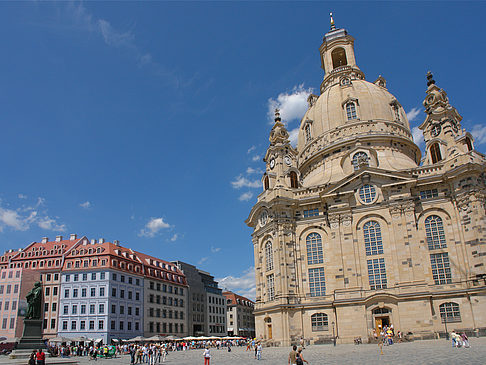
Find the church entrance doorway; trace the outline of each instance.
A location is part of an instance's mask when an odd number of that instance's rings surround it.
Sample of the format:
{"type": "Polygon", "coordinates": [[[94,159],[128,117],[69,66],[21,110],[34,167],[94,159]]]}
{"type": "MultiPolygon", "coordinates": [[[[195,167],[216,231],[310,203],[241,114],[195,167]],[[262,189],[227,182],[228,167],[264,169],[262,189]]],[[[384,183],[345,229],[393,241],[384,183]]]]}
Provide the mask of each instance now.
{"type": "Polygon", "coordinates": [[[380,333],[385,326],[390,326],[390,318],[391,310],[387,308],[378,308],[372,311],[373,314],[375,326],[375,330],[378,335],[380,335],[380,333]]]}
{"type": "Polygon", "coordinates": [[[271,319],[270,317],[266,317],[264,320],[267,328],[267,334],[266,332],[267,338],[268,339],[272,339],[272,326],[271,319]]]}

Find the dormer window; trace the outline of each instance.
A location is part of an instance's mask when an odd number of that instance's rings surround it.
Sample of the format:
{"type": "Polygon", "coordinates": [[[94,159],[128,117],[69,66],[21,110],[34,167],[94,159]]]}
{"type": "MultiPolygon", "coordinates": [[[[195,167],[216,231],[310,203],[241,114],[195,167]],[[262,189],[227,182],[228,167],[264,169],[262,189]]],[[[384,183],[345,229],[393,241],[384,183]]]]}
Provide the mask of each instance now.
{"type": "Polygon", "coordinates": [[[356,120],[357,118],[356,106],[355,102],[348,102],[346,105],[346,110],[347,120],[356,120]]]}
{"type": "Polygon", "coordinates": [[[355,153],[352,159],[352,163],[354,168],[354,170],[358,170],[361,166],[369,166],[369,159],[368,155],[364,152],[359,152],[355,153]]]}
{"type": "Polygon", "coordinates": [[[311,133],[311,128],[310,124],[307,124],[305,127],[305,137],[306,143],[309,143],[310,142],[312,138],[311,133]]]}

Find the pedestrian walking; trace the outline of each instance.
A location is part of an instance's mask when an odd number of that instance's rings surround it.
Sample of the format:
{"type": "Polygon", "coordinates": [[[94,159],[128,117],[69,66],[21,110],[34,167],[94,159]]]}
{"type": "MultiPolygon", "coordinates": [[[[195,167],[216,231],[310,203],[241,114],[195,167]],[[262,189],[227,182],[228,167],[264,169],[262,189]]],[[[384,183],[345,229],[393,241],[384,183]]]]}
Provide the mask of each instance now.
{"type": "Polygon", "coordinates": [[[259,341],[256,347],[257,355],[257,360],[261,360],[262,350],[262,345],[259,341]]]}
{"type": "Polygon", "coordinates": [[[292,350],[289,354],[288,363],[288,365],[296,365],[297,350],[297,346],[295,345],[293,345],[292,350]]]}
{"type": "Polygon", "coordinates": [[[210,360],[211,356],[209,346],[208,344],[205,349],[203,354],[204,360],[204,365],[210,365],[210,360]]]}
{"type": "Polygon", "coordinates": [[[36,355],[37,365],[44,365],[45,363],[45,353],[41,350],[43,349],[39,349],[36,355]]]}
{"type": "Polygon", "coordinates": [[[464,331],[461,335],[462,343],[463,341],[463,346],[466,348],[470,348],[470,346],[467,335],[466,335],[464,331]]]}
{"type": "Polygon", "coordinates": [[[296,365],[303,365],[304,363],[304,362],[308,364],[308,361],[303,358],[302,349],[300,346],[297,351],[296,361],[296,365]]]}

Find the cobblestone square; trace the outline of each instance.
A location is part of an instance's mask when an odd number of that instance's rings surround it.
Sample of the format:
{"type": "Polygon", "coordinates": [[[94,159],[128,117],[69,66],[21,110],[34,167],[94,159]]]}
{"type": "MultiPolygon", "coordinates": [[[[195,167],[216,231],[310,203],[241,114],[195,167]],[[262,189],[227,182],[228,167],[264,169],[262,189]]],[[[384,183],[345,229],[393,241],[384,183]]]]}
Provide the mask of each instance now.
{"type": "MultiPolygon", "coordinates": [[[[334,347],[330,345],[316,345],[307,347],[304,351],[304,357],[311,364],[391,364],[395,365],[404,364],[486,364],[486,338],[470,338],[471,348],[452,348],[450,341],[443,340],[428,340],[397,344],[383,347],[383,355],[380,354],[380,348],[376,345],[367,344],[359,345],[345,344],[334,347]]],[[[237,347],[229,353],[224,349],[219,350],[211,349],[212,358],[211,365],[238,365],[242,364],[279,365],[288,364],[288,354],[291,348],[264,348],[261,361],[254,359],[254,352],[245,351],[246,347],[237,347]]],[[[189,351],[170,352],[165,364],[172,365],[196,365],[204,363],[202,356],[203,350],[187,350],[189,351]]],[[[75,358],[82,365],[88,364],[109,365],[130,364],[130,357],[125,355],[120,358],[92,361],[84,357],[75,358]]],[[[0,364],[10,362],[3,362],[5,358],[0,358],[0,364]]],[[[48,358],[46,364],[50,363],[48,358]]]]}

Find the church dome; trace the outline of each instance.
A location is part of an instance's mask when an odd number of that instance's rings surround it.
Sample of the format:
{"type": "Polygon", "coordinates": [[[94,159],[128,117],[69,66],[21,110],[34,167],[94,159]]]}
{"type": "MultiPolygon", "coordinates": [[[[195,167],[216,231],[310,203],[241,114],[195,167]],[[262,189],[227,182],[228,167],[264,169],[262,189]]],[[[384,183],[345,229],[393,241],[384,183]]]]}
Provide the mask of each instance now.
{"type": "Polygon", "coordinates": [[[308,99],[309,107],[302,120],[299,131],[297,147],[301,184],[308,187],[338,181],[365,166],[397,171],[416,167],[420,161],[421,151],[414,143],[406,113],[395,97],[387,90],[385,79],[380,76],[373,83],[366,81],[363,73],[356,64],[354,52],[354,39],[343,29],[332,29],[325,36],[320,49],[322,67],[325,73],[320,96],[311,94],[308,99]]]}
{"type": "MultiPolygon", "coordinates": [[[[298,150],[303,151],[309,141],[306,137],[305,125],[311,123],[311,139],[315,139],[345,126],[355,126],[366,121],[386,121],[396,123],[404,133],[404,137],[413,140],[408,120],[405,112],[397,100],[384,86],[384,79],[380,77],[376,82],[382,86],[359,79],[353,79],[343,76],[340,81],[326,88],[318,98],[312,94],[309,100],[310,107],[303,118],[298,138],[298,150]]],[[[357,134],[361,133],[358,128],[354,128],[357,134]]]]}

